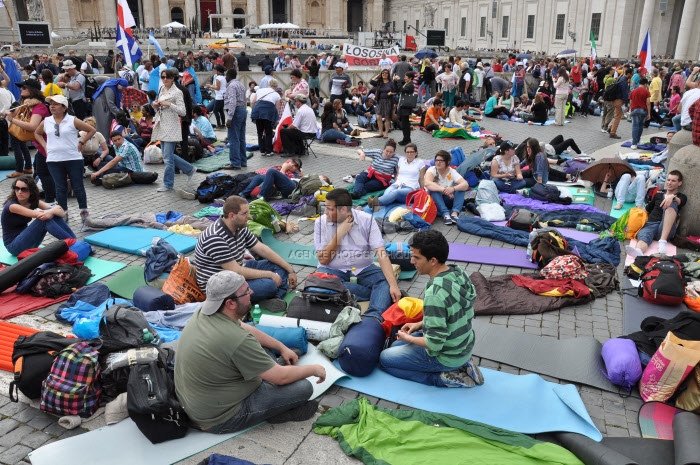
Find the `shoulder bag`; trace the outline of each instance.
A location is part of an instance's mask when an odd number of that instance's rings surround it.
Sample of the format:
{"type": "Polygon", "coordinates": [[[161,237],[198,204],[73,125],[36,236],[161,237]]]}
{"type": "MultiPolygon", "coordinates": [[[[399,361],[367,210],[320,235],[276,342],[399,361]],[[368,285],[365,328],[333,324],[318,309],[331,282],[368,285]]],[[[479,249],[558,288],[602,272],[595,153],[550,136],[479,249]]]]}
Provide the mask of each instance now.
{"type": "Polygon", "coordinates": [[[412,109],[416,107],[417,105],[417,95],[415,94],[401,94],[399,105],[400,108],[408,108],[412,109]]]}
{"type": "MultiPolygon", "coordinates": [[[[16,124],[9,123],[8,132],[22,142],[26,142],[35,140],[34,133],[31,131],[21,128],[16,124]]],[[[30,122],[32,114],[32,106],[24,105],[19,107],[13,119],[25,122],[30,122]]]]}

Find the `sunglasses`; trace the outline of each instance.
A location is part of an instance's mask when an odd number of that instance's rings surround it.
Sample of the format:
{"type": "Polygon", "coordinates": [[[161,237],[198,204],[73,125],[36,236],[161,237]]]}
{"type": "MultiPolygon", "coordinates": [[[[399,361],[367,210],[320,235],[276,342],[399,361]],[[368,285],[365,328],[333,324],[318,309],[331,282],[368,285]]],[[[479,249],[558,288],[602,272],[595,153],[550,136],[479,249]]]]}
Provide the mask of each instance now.
{"type": "Polygon", "coordinates": [[[56,122],[54,125],[55,132],[55,136],[60,137],[59,125],[56,122]]]}
{"type": "Polygon", "coordinates": [[[14,191],[17,192],[29,192],[29,188],[27,187],[13,186],[14,191]]]}
{"type": "Polygon", "coordinates": [[[160,78],[163,79],[171,79],[171,77],[166,75],[161,75],[160,78]]]}

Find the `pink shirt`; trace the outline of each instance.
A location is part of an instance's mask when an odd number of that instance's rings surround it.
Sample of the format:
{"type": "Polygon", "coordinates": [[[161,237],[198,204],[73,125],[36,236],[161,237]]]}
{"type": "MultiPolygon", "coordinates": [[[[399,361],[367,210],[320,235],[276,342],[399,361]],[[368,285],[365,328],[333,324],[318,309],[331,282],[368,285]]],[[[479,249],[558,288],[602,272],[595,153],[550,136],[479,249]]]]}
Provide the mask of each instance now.
{"type": "Polygon", "coordinates": [[[670,114],[674,114],[672,115],[678,114],[677,107],[679,103],[680,105],[681,99],[680,94],[672,94],[670,98],[669,105],[669,110],[670,114]]]}

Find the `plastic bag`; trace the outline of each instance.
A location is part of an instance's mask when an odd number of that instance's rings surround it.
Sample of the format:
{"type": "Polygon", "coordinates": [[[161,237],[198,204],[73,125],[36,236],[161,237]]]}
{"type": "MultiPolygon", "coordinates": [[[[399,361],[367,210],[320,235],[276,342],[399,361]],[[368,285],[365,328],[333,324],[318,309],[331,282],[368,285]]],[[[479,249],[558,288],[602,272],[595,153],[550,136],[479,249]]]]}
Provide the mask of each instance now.
{"type": "Polygon", "coordinates": [[[199,287],[196,281],[196,268],[190,264],[187,258],[180,254],[178,260],[164,284],[161,291],[172,296],[177,306],[178,305],[191,302],[202,302],[207,298],[199,287]]]}
{"type": "Polygon", "coordinates": [[[100,337],[99,326],[100,318],[98,317],[86,318],[82,317],[77,319],[73,325],[73,333],[78,337],[84,339],[92,339],[100,337]]]}
{"type": "Polygon", "coordinates": [[[656,401],[665,402],[671,397],[678,387],[692,371],[700,361],[700,341],[687,341],[677,337],[670,331],[644,370],[640,384],[640,395],[645,402],[656,401]]]}

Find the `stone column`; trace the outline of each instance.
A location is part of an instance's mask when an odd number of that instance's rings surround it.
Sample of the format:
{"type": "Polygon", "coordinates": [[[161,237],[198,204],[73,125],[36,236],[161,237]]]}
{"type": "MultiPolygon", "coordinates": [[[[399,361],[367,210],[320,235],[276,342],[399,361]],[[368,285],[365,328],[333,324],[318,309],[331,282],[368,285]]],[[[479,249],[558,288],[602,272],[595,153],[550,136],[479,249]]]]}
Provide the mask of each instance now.
{"type": "Polygon", "coordinates": [[[675,52],[675,59],[679,59],[686,60],[692,58],[688,56],[689,50],[689,45],[691,40],[697,40],[695,18],[697,0],[686,0],[685,3],[679,29],[675,52]]]}
{"type": "Polygon", "coordinates": [[[647,30],[651,28],[654,18],[656,14],[656,0],[645,0],[644,5],[640,27],[639,35],[638,44],[637,50],[641,50],[641,48],[646,36],[647,30]]]}
{"type": "Polygon", "coordinates": [[[195,0],[185,0],[184,17],[184,23],[189,31],[190,27],[190,22],[192,18],[196,18],[198,14],[198,2],[195,0]]]}
{"type": "Polygon", "coordinates": [[[681,130],[676,133],[673,137],[672,141],[668,146],[668,154],[667,159],[664,165],[667,170],[670,171],[669,167],[672,159],[678,151],[687,146],[693,144],[692,139],[692,135],[691,131],[681,130]]]}
{"type": "Polygon", "coordinates": [[[143,18],[142,20],[144,28],[157,28],[155,10],[155,5],[151,4],[150,6],[144,6],[143,11],[143,18]]]}
{"type": "MultiPolygon", "coordinates": [[[[270,17],[270,0],[259,0],[258,4],[258,8],[257,25],[267,24],[271,22],[270,17]]],[[[257,0],[250,0],[254,2],[257,0]]]]}
{"type": "MultiPolygon", "coordinates": [[[[231,17],[227,18],[222,18],[222,26],[220,32],[227,33],[233,33],[233,21],[231,17]]],[[[220,0],[221,10],[221,14],[232,14],[232,7],[231,0],[220,0]]]]}
{"type": "Polygon", "coordinates": [[[254,0],[247,0],[246,13],[247,17],[245,21],[245,25],[259,25],[258,16],[258,7],[257,9],[258,2],[254,0]]]}
{"type": "MultiPolygon", "coordinates": [[[[159,27],[160,27],[171,22],[169,5],[167,0],[158,0],[158,12],[160,20],[159,27]]],[[[167,38],[167,27],[164,32],[167,38]]]]}
{"type": "MultiPolygon", "coordinates": [[[[669,164],[669,171],[678,170],[683,174],[684,181],[679,191],[688,196],[688,201],[680,213],[681,218],[678,233],[683,236],[694,235],[700,234],[700,224],[697,220],[700,215],[700,190],[692,188],[700,183],[700,147],[690,144],[680,149],[669,164]]],[[[689,134],[689,131],[680,131],[689,134]]],[[[675,136],[672,142],[675,142],[675,136]]]]}
{"type": "Polygon", "coordinates": [[[292,0],[292,7],[296,14],[296,22],[292,22],[297,25],[302,29],[308,28],[308,19],[307,0],[292,0]]]}

